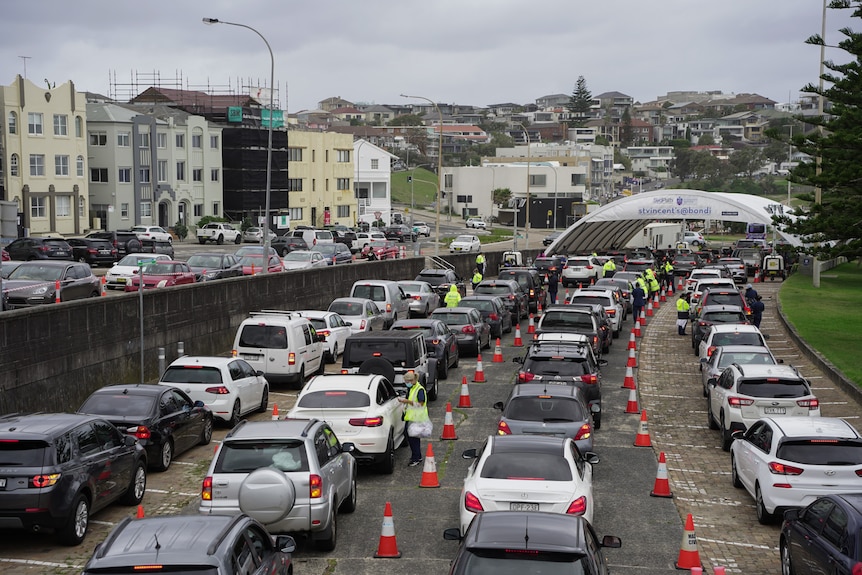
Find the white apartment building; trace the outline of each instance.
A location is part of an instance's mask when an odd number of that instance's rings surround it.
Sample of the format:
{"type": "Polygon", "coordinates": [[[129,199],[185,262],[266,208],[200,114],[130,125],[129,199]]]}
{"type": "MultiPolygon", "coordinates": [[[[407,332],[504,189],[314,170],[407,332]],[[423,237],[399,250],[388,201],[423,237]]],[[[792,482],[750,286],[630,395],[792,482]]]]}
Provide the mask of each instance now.
{"type": "Polygon", "coordinates": [[[632,160],[631,172],[643,172],[652,177],[667,177],[671,160],[674,158],[674,151],[672,146],[631,146],[621,151],[632,160]]]}
{"type": "Polygon", "coordinates": [[[84,94],[76,92],[73,82],[69,81],[57,87],[41,87],[18,75],[10,86],[0,86],[0,111],[3,123],[0,133],[0,199],[15,202],[22,217],[22,228],[31,235],[80,235],[89,229],[88,215],[89,207],[87,169],[86,111],[84,94]]]}
{"type": "Polygon", "coordinates": [[[369,224],[378,218],[387,223],[391,222],[392,205],[391,200],[391,166],[392,160],[398,157],[377,146],[363,139],[356,139],[354,143],[354,192],[358,206],[357,217],[357,222],[365,222],[369,224]]]}

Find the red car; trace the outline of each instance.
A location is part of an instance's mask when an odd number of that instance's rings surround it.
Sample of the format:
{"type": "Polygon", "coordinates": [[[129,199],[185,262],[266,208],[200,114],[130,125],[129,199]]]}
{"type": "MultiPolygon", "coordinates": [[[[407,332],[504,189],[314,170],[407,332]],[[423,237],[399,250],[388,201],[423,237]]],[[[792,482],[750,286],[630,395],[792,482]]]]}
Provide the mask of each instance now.
{"type": "Polygon", "coordinates": [[[9,261],[12,259],[11,258],[8,252],[4,249],[3,248],[0,252],[2,252],[2,261],[9,261]]]}
{"type": "MultiPolygon", "coordinates": [[[[195,274],[191,269],[186,262],[166,260],[160,260],[144,265],[142,271],[143,285],[144,289],[149,289],[196,283],[196,278],[195,274]]],[[[139,282],[141,278],[136,276],[131,278],[125,287],[125,292],[133,292],[138,291],[139,282]]]]}
{"type": "Polygon", "coordinates": [[[400,249],[398,242],[392,241],[372,240],[371,243],[362,249],[361,255],[370,261],[389,259],[397,259],[400,249]]]}
{"type": "MultiPolygon", "coordinates": [[[[263,272],[264,261],[262,252],[261,254],[247,254],[240,259],[243,271],[243,275],[256,275],[263,272]]],[[[280,259],[277,255],[271,254],[269,260],[269,267],[267,273],[275,273],[284,271],[284,267],[280,259]]]]}

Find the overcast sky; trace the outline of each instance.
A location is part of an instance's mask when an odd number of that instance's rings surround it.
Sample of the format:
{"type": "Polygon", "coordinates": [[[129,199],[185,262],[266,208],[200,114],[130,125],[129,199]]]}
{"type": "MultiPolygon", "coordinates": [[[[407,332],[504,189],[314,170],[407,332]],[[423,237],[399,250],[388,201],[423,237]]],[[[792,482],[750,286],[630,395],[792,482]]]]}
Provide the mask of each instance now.
{"type": "MultiPolygon", "coordinates": [[[[281,89],[281,105],[290,112],[316,108],[319,101],[336,95],[356,103],[407,103],[400,93],[419,95],[440,102],[482,106],[507,102],[527,104],[544,95],[572,92],[577,76],[583,75],[592,94],[618,90],[644,103],[670,91],[686,90],[758,93],[779,102],[796,101],[803,85],[817,82],[820,49],[803,42],[821,29],[822,0],[546,0],[542,3],[519,0],[352,0],[204,0],[149,0],[145,2],[90,0],[32,0],[25,2],[6,0],[0,18],[0,84],[9,85],[21,73],[38,85],[74,81],[77,89],[111,95],[146,89],[153,71],[160,75],[162,86],[173,87],[180,78],[183,87],[269,84],[270,60],[264,44],[252,31],[225,25],[205,26],[200,19],[211,17],[255,27],[269,42],[275,57],[275,85],[281,89]]],[[[843,37],[837,30],[848,25],[860,32],[859,19],[851,19],[849,11],[828,10],[826,43],[837,44],[843,37]]],[[[827,48],[826,59],[847,60],[844,51],[827,48]]]]}

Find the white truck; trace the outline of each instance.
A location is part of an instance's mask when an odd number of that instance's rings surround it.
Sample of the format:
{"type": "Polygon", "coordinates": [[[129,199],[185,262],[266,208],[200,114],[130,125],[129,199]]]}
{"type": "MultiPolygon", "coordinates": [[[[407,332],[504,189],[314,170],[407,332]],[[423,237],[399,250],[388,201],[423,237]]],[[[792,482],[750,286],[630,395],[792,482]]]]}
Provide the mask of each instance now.
{"type": "Polygon", "coordinates": [[[676,243],[681,240],[684,230],[682,223],[660,222],[655,222],[648,224],[623,247],[628,248],[643,248],[647,247],[657,249],[666,248],[670,246],[676,246],[676,243]]]}
{"type": "Polygon", "coordinates": [[[204,244],[210,241],[214,242],[220,245],[226,241],[241,244],[241,230],[234,228],[230,223],[212,222],[202,227],[197,229],[196,235],[200,244],[204,244]]]}

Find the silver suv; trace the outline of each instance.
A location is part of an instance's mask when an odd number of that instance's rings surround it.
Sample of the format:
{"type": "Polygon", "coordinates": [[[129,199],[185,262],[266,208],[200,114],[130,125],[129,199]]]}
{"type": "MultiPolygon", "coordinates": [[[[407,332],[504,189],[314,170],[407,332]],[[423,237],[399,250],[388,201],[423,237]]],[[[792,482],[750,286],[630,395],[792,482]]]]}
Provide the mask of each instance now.
{"type": "Polygon", "coordinates": [[[244,513],[256,518],[272,533],[307,532],[320,549],[328,551],[335,549],[337,534],[337,511],[349,513],[355,511],[357,496],[357,465],[350,453],[354,448],[352,443],[341,444],[328,424],[316,419],[284,419],[274,421],[242,422],[229,432],[217,451],[203,482],[199,512],[206,515],[230,515],[244,513]]]}

